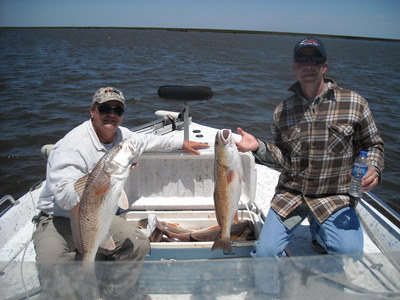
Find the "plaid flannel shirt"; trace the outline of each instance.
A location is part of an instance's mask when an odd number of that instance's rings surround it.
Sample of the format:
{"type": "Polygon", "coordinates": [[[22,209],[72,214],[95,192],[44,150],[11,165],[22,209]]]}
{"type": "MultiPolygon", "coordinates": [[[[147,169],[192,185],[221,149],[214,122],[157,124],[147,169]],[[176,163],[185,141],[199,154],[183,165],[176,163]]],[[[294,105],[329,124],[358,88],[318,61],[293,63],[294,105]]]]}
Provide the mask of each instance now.
{"type": "Polygon", "coordinates": [[[260,148],[255,154],[257,160],[281,172],[271,206],[279,215],[285,218],[301,204],[305,202],[313,214],[321,223],[333,213],[339,209],[353,204],[353,199],[348,195],[351,168],[360,150],[368,150],[367,164],[376,167],[380,175],[384,165],[384,144],[371,114],[367,101],[354,91],[339,88],[334,81],[325,78],[325,91],[319,96],[318,103],[315,107],[309,105],[308,101],[301,95],[299,83],[295,83],[290,89],[294,94],[279,105],[275,110],[272,131],[274,144],[264,141],[260,141],[260,148]]]}

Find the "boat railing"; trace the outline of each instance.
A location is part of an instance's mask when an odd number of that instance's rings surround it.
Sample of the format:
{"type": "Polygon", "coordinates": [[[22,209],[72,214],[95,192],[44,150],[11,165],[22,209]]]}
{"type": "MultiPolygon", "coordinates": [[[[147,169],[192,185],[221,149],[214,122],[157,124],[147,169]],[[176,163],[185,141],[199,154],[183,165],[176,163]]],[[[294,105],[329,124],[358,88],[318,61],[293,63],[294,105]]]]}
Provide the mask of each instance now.
{"type": "MultiPolygon", "coordinates": [[[[165,134],[173,131],[182,129],[184,126],[184,121],[182,117],[180,115],[176,117],[172,115],[168,114],[165,114],[162,118],[142,125],[132,128],[131,127],[131,131],[139,133],[149,133],[157,135],[163,135],[165,134]]],[[[191,119],[190,117],[190,121],[191,123],[191,119]]]]}
{"type": "Polygon", "coordinates": [[[398,213],[376,195],[373,193],[369,191],[368,191],[363,194],[369,197],[363,197],[363,200],[367,202],[381,213],[397,227],[400,228],[400,214],[398,213]]]}
{"type": "Polygon", "coordinates": [[[0,200],[0,217],[3,215],[10,209],[14,206],[16,202],[14,198],[10,195],[4,195],[0,200]]]}

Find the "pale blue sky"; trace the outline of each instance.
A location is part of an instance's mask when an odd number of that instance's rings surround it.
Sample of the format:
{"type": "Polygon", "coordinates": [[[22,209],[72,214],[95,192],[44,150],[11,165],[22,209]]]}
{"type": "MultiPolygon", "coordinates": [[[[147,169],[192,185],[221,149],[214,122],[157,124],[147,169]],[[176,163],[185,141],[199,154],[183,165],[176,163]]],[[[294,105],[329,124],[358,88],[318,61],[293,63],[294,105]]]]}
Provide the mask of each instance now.
{"type": "Polygon", "coordinates": [[[79,26],[124,27],[154,27],[199,28],[253,30],[323,34],[400,39],[400,0],[294,0],[219,0],[145,0],[141,1],[127,0],[0,0],[0,26],[79,26]]]}

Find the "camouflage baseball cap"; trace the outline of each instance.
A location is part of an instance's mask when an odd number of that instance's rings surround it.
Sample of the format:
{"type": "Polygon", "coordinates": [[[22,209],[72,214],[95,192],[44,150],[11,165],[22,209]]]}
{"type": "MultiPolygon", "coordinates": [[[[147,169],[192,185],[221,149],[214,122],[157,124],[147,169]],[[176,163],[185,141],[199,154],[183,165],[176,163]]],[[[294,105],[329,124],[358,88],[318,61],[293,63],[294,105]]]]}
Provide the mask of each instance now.
{"type": "Polygon", "coordinates": [[[104,88],[99,88],[94,95],[92,100],[92,104],[98,103],[99,104],[114,100],[121,102],[126,107],[125,100],[123,93],[119,90],[115,88],[111,87],[102,87],[104,88]]]}

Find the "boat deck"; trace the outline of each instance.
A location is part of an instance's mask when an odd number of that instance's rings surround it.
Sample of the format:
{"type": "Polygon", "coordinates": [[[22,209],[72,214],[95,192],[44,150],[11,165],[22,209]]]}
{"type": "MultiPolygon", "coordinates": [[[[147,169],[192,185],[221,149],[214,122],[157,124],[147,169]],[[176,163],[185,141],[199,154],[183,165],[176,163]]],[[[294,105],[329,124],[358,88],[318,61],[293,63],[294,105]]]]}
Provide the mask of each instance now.
{"type": "MultiPolygon", "coordinates": [[[[358,205],[358,212],[364,221],[364,257],[355,263],[351,257],[342,257],[346,261],[345,272],[319,272],[319,266],[323,265],[327,268],[336,264],[331,255],[319,255],[311,248],[311,239],[307,219],[299,226],[287,248],[288,258],[281,261],[279,266],[284,273],[281,281],[292,287],[283,290],[286,299],[295,299],[301,296],[315,298],[313,292],[323,287],[322,298],[335,298],[338,291],[349,290],[351,295],[366,299],[374,299],[380,295],[391,297],[400,297],[400,247],[399,243],[400,231],[396,226],[380,226],[380,224],[391,224],[387,220],[379,221],[382,216],[364,202],[358,205]],[[372,236],[388,237],[381,241],[372,236]],[[370,298],[364,296],[369,294],[370,298]]],[[[208,260],[183,257],[179,260],[179,250],[173,259],[145,262],[137,284],[154,299],[193,299],[193,295],[205,296],[212,290],[216,299],[244,299],[248,291],[254,284],[254,274],[257,266],[263,266],[262,270],[269,270],[276,267],[276,261],[269,259],[256,261],[250,258],[208,259],[208,260]],[[151,282],[157,282],[156,286],[151,282]]],[[[35,227],[31,221],[33,216],[37,214],[36,202],[42,187],[38,186],[17,200],[18,204],[0,218],[0,245],[1,268],[0,279],[0,287],[5,294],[6,299],[14,297],[16,292],[23,298],[25,291],[38,291],[39,285],[35,263],[35,253],[31,237],[35,227]]],[[[262,217],[268,213],[270,200],[273,196],[279,173],[267,167],[255,164],[256,182],[254,201],[247,204],[262,217]]],[[[216,129],[193,123],[190,127],[190,139],[207,143],[213,146],[216,129]]],[[[209,205],[203,206],[209,209],[213,202],[208,196],[202,200],[209,205]]],[[[200,150],[205,156],[210,155],[210,149],[200,150]]],[[[176,131],[169,134],[183,136],[183,131],[176,131]]],[[[185,207],[189,211],[198,207],[185,207]]],[[[135,204],[140,207],[143,203],[139,202],[135,204]]],[[[206,247],[210,250],[210,242],[206,247]]],[[[179,204],[175,209],[182,208],[179,204]]]]}

